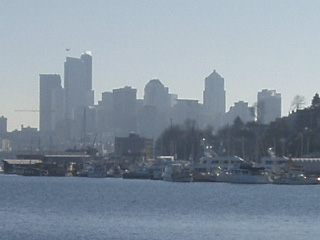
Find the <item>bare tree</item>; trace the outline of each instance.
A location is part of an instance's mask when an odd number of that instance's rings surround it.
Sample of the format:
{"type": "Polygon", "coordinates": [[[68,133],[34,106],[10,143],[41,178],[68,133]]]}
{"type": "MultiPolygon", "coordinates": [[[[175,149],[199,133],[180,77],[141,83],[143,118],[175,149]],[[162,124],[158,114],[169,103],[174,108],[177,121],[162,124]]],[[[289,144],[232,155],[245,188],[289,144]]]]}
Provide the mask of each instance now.
{"type": "Polygon", "coordinates": [[[289,109],[292,111],[294,111],[302,109],[305,105],[305,97],[298,95],[296,95],[293,100],[291,104],[291,108],[289,109]]]}

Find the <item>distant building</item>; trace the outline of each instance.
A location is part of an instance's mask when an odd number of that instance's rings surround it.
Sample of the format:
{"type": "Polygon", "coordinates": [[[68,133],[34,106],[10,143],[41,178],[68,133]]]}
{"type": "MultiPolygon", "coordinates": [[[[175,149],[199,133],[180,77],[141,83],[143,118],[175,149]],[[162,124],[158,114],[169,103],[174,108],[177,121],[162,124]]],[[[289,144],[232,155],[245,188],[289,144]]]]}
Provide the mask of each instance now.
{"type": "Polygon", "coordinates": [[[170,101],[170,106],[172,107],[178,102],[176,101],[178,98],[178,94],[174,94],[170,93],[169,96],[169,100],[170,98],[169,103],[170,101]]]}
{"type": "Polygon", "coordinates": [[[263,124],[268,124],[276,119],[281,117],[281,94],[276,92],[275,90],[269,90],[265,89],[258,93],[257,98],[257,110],[258,122],[259,122],[263,124]]]}
{"type": "Polygon", "coordinates": [[[136,112],[137,114],[140,110],[141,112],[141,110],[144,106],[144,100],[142,99],[137,99],[136,102],[136,112]]]}
{"type": "Polygon", "coordinates": [[[241,101],[237,101],[239,102],[234,103],[234,106],[231,106],[229,111],[225,114],[225,119],[224,123],[227,124],[232,125],[235,119],[238,117],[245,123],[250,122],[255,120],[254,111],[253,107],[249,107],[247,102],[241,101]]]}
{"type": "Polygon", "coordinates": [[[301,167],[299,168],[303,169],[304,173],[308,175],[314,175],[316,176],[320,174],[320,158],[291,158],[287,163],[288,168],[292,167],[296,168],[301,167]]]}
{"type": "Polygon", "coordinates": [[[16,130],[12,131],[8,137],[8,140],[10,140],[10,147],[15,151],[29,151],[29,152],[42,150],[41,147],[42,144],[40,135],[38,130],[29,126],[25,128],[22,124],[21,129],[21,131],[16,130]]]}
{"type": "Polygon", "coordinates": [[[222,118],[226,111],[226,92],[224,88],[224,79],[214,70],[209,76],[205,78],[205,89],[203,93],[203,108],[205,119],[206,124],[214,126],[216,128],[220,128],[222,125],[222,118]]]}
{"type": "Polygon", "coordinates": [[[6,118],[3,116],[1,116],[0,119],[0,134],[8,133],[7,132],[7,118],[6,118]]]}
{"type": "Polygon", "coordinates": [[[10,151],[12,150],[10,142],[10,140],[6,139],[2,139],[1,144],[1,151],[5,152],[10,151]]]}
{"type": "Polygon", "coordinates": [[[63,112],[64,108],[63,107],[64,103],[63,98],[63,92],[61,84],[61,80],[60,75],[56,74],[40,74],[40,115],[39,113],[40,131],[43,132],[51,132],[55,130],[57,122],[63,118],[63,112]]]}
{"type": "Polygon", "coordinates": [[[113,111],[113,93],[111,92],[103,92],[101,101],[98,102],[98,106],[96,106],[96,138],[99,143],[99,140],[101,144],[97,145],[101,147],[100,152],[103,152],[104,154],[108,153],[113,152],[114,134],[114,128],[113,124],[114,120],[113,111]]]}
{"type": "Polygon", "coordinates": [[[137,90],[127,86],[123,88],[113,90],[113,106],[114,126],[115,136],[120,137],[128,136],[128,134],[132,132],[136,132],[136,106],[137,100],[136,96],[137,94],[137,90]]]}
{"type": "Polygon", "coordinates": [[[74,119],[74,111],[80,107],[85,108],[94,105],[94,93],[92,89],[92,58],[91,53],[87,52],[82,54],[80,58],[67,57],[64,66],[64,84],[66,99],[66,110],[65,115],[66,119],[74,119]]]}
{"type": "Polygon", "coordinates": [[[95,135],[98,131],[96,128],[97,124],[97,118],[96,120],[97,112],[96,106],[90,106],[85,108],[81,107],[76,108],[74,111],[75,120],[74,123],[76,130],[74,134],[75,137],[81,141],[81,143],[86,145],[91,144],[87,142],[92,140],[88,137],[91,135],[91,136],[95,135]]]}
{"type": "Polygon", "coordinates": [[[144,90],[144,105],[153,106],[155,106],[158,112],[168,112],[168,111],[170,107],[170,101],[169,92],[168,88],[163,85],[160,81],[159,79],[154,79],[149,81],[144,90]]]}
{"type": "Polygon", "coordinates": [[[128,137],[116,137],[115,140],[115,154],[124,158],[131,163],[137,162],[146,161],[153,158],[153,139],[145,138],[141,137],[137,134],[130,133],[128,137]]]}
{"type": "Polygon", "coordinates": [[[139,111],[137,116],[138,126],[138,131],[141,136],[150,138],[154,138],[158,137],[161,133],[161,128],[160,124],[162,119],[160,118],[159,113],[156,108],[155,106],[147,105],[146,105],[139,111]]]}
{"type": "Polygon", "coordinates": [[[103,92],[101,101],[98,102],[97,113],[97,127],[100,131],[105,132],[109,131],[112,129],[113,123],[113,93],[111,92],[103,92]]]}
{"type": "Polygon", "coordinates": [[[197,100],[177,99],[176,102],[177,102],[173,107],[173,115],[172,113],[173,119],[173,123],[176,124],[184,124],[186,120],[192,120],[198,123],[199,123],[200,119],[200,105],[197,100]]]}
{"type": "Polygon", "coordinates": [[[159,79],[153,79],[148,82],[144,89],[144,93],[143,108],[139,109],[137,117],[138,123],[138,131],[142,136],[147,137],[154,138],[158,137],[165,128],[169,125],[170,121],[171,99],[168,88],[163,85],[159,79]]]}

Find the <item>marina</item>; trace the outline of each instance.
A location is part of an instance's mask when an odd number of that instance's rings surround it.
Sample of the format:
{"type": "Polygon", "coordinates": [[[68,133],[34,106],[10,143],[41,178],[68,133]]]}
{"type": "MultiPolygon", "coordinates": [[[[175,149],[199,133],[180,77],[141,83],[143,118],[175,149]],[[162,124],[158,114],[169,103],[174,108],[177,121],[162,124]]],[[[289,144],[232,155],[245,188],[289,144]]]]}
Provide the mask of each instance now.
{"type": "Polygon", "coordinates": [[[290,167],[286,163],[280,168],[267,168],[260,164],[252,163],[247,163],[244,161],[234,163],[227,165],[223,168],[219,166],[212,167],[206,163],[202,163],[194,164],[188,161],[177,161],[173,160],[156,164],[145,164],[133,165],[123,170],[120,166],[111,166],[107,167],[107,164],[96,160],[92,162],[83,163],[83,169],[79,169],[75,163],[65,164],[66,168],[64,169],[60,167],[56,170],[51,164],[49,169],[46,164],[40,160],[13,159],[3,160],[4,167],[2,173],[25,176],[36,176],[40,177],[55,176],[76,177],[99,178],[113,178],[134,179],[157,180],[162,180],[172,182],[219,182],[249,184],[273,184],[302,185],[319,184],[320,173],[311,175],[306,173],[302,167],[291,166],[290,160],[286,160],[290,167]]]}
{"type": "MultiPolygon", "coordinates": [[[[263,157],[254,161],[249,161],[237,156],[220,156],[210,148],[205,148],[204,155],[197,160],[178,160],[173,156],[156,156],[154,159],[143,156],[132,158],[121,157],[116,155],[102,156],[97,153],[94,149],[88,148],[87,151],[71,151],[52,154],[38,152],[30,153],[18,153],[16,159],[2,159],[0,166],[4,174],[11,174],[25,176],[54,177],[60,176],[69,177],[106,178],[140,179],[151,180],[161,180],[171,182],[208,182],[217,183],[221,182],[237,184],[270,184],[303,185],[320,184],[320,158],[301,158],[277,157],[271,148],[268,149],[269,156],[263,157]]],[[[135,141],[140,138],[136,135],[131,134],[126,140],[135,141]]]]}

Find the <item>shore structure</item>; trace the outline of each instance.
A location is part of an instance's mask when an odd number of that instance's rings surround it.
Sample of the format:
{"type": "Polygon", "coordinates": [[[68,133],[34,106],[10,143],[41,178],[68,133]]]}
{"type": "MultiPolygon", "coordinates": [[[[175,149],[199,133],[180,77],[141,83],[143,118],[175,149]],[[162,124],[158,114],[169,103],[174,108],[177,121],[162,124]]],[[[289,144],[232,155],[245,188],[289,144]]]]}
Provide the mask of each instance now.
{"type": "Polygon", "coordinates": [[[18,154],[16,159],[2,159],[3,174],[14,174],[26,176],[72,176],[101,178],[110,177],[121,177],[125,179],[147,179],[162,180],[176,182],[217,182],[266,184],[267,183],[304,185],[302,184],[318,184],[320,173],[320,159],[316,158],[306,158],[300,159],[296,158],[278,157],[271,155],[255,162],[247,162],[242,158],[235,156],[211,156],[207,155],[200,158],[198,163],[194,163],[189,161],[175,160],[173,156],[160,156],[152,161],[135,163],[130,165],[125,161],[117,160],[113,157],[105,158],[83,152],[66,152],[53,154],[29,153],[18,154]]]}

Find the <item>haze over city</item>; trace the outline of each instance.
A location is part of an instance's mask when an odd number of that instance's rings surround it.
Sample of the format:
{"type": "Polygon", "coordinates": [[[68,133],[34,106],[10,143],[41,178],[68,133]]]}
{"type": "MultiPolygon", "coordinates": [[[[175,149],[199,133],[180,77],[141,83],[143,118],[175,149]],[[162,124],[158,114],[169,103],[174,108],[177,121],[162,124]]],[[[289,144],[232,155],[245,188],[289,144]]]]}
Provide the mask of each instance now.
{"type": "Polygon", "coordinates": [[[39,116],[35,112],[18,112],[14,110],[26,110],[39,109],[39,73],[57,73],[63,77],[63,64],[67,56],[78,57],[87,50],[93,51],[93,86],[96,104],[101,98],[101,93],[126,86],[131,86],[137,89],[139,98],[143,98],[143,89],[150,79],[158,78],[173,93],[179,94],[179,98],[198,99],[201,103],[204,86],[204,80],[215,68],[225,80],[227,111],[236,101],[243,100],[252,105],[257,101],[257,92],[263,89],[274,89],[282,95],[282,115],[287,115],[293,98],[298,94],[306,97],[306,105],[309,105],[314,94],[318,91],[319,70],[319,36],[318,27],[320,2],[315,1],[99,1],[91,2],[70,0],[72,1],[0,1],[0,20],[2,55],[0,62],[1,69],[0,76],[0,114],[8,118],[8,130],[19,129],[21,124],[38,128],[39,116]]]}

